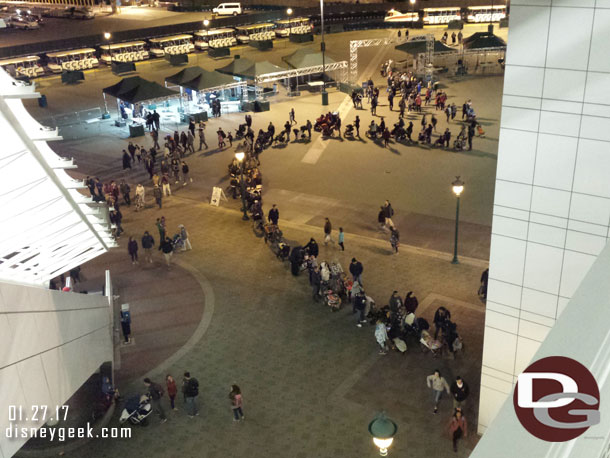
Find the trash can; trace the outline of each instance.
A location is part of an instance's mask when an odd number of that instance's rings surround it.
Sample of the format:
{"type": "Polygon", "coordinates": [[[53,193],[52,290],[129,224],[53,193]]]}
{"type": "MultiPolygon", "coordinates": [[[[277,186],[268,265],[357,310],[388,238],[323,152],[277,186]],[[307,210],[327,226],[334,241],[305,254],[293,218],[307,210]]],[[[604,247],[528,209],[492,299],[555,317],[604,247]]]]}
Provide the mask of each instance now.
{"type": "Polygon", "coordinates": [[[129,126],[130,137],[141,137],[145,135],[144,127],[142,124],[138,124],[134,125],[133,124],[129,126]]]}
{"type": "Polygon", "coordinates": [[[328,101],[328,92],[324,91],[321,92],[322,98],[322,104],[323,106],[327,106],[329,102],[328,101]]]}
{"type": "Polygon", "coordinates": [[[39,107],[44,108],[48,107],[47,106],[47,100],[46,95],[41,95],[38,99],[38,101],[39,107]]]}

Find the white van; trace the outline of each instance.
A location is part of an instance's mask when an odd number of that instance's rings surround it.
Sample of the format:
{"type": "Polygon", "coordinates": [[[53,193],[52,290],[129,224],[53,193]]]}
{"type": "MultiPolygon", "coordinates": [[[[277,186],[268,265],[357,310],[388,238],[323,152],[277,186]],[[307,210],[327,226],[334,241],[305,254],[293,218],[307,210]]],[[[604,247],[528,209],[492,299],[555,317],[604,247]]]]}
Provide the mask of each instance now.
{"type": "Polygon", "coordinates": [[[212,12],[217,15],[230,15],[237,16],[238,14],[242,14],[242,9],[240,3],[221,3],[215,8],[213,8],[212,12]]]}

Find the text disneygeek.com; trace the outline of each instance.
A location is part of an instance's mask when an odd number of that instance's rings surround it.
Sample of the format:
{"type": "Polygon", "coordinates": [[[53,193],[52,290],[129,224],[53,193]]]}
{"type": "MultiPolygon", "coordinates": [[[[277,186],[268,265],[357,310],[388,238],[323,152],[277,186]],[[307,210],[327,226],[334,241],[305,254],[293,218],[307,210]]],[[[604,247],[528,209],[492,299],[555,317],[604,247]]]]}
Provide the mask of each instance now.
{"type": "Polygon", "coordinates": [[[26,438],[24,439],[37,438],[49,439],[49,441],[56,441],[63,442],[70,439],[93,438],[116,438],[127,439],[131,438],[131,429],[115,427],[109,428],[102,428],[98,431],[94,432],[93,428],[88,422],[87,425],[82,427],[73,427],[41,428],[10,426],[5,429],[5,437],[11,439],[26,438]]]}

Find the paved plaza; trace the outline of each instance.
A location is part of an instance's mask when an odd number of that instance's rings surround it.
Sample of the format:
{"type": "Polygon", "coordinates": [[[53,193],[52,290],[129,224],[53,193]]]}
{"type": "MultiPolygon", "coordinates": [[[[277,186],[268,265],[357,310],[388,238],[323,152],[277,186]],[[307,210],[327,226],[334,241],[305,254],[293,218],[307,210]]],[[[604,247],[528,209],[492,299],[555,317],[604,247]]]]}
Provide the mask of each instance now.
{"type": "MultiPolygon", "coordinates": [[[[96,175],[105,180],[125,178],[134,188],[139,181],[147,186],[149,208],[137,213],[122,206],[124,232],[119,248],[82,267],[92,285],[105,267],[110,269],[120,302],[130,302],[134,311],[134,344],[117,348],[119,388],[127,395],[144,391],[141,380],[146,374],[161,383],[168,372],[179,380],[186,369],[199,380],[201,415],[190,420],[181,407],[163,425],[154,417],[148,427],[135,427],[131,440],[97,440],[65,455],[79,457],[221,457],[372,457],[378,455],[366,427],[377,412],[384,410],[400,426],[390,456],[467,456],[477,442],[476,426],[485,307],[477,295],[480,275],[488,263],[502,82],[499,75],[441,79],[441,87],[458,107],[470,98],[487,137],[474,139],[473,151],[456,152],[423,146],[390,145],[387,149],[365,138],[352,140],[330,139],[321,144],[315,132],[311,143],[290,143],[284,148],[268,148],[261,156],[265,211],[275,202],[280,207],[280,225],[290,245],[304,244],[313,236],[320,242],[320,260],[339,261],[346,270],[353,256],[363,262],[366,292],[383,307],[394,289],[402,295],[413,289],[420,303],[417,313],[430,321],[439,305],[450,309],[466,348],[456,359],[432,357],[411,340],[406,354],[379,355],[373,326],[358,328],[349,303],[336,313],[311,300],[311,290],[305,273],[296,278],[252,230],[252,223],[241,221],[238,201],[223,202],[219,208],[208,205],[213,186],[227,187],[227,166],[238,148],[217,149],[215,132],[219,127],[236,129],[244,114],[224,115],[207,123],[208,149],[187,157],[194,183],[176,189],[159,210],[153,205],[147,173],[137,163],[131,172],[121,171],[121,150],[127,146],[127,132],[105,121],[69,133],[66,140],[51,145],[58,154],[76,158],[75,176],[96,175]],[[153,222],[162,215],[166,217],[169,236],[183,223],[190,233],[193,251],[176,254],[168,271],[157,251],[154,264],[131,265],[125,245],[130,234],[139,239],[145,229],[158,238],[153,222]],[[438,368],[450,383],[460,374],[472,388],[465,410],[470,433],[454,454],[447,427],[451,414],[451,398],[445,397],[437,415],[432,414],[433,400],[424,378],[438,368]],[[376,229],[378,207],[387,199],[392,202],[401,236],[400,254],[393,256],[388,235],[376,229]],[[451,184],[457,174],[466,182],[461,211],[460,265],[451,264],[455,207],[451,184]],[[245,422],[233,423],[227,393],[234,382],[243,388],[245,422]],[[324,217],[330,217],[334,230],[344,226],[346,251],[322,244],[324,217]]],[[[38,86],[50,102],[45,110],[30,102],[26,105],[37,119],[103,106],[101,89],[119,80],[107,70],[87,71],[84,84],[63,87],[57,78],[42,79],[38,86]]],[[[367,109],[355,111],[342,92],[331,91],[329,107],[321,107],[319,94],[272,100],[270,112],[252,114],[255,132],[272,121],[279,131],[294,106],[298,125],[341,107],[343,126],[359,115],[363,127],[373,119],[367,109]]],[[[384,84],[377,69],[386,58],[405,59],[393,47],[361,50],[359,78],[384,84]]],[[[348,41],[365,33],[379,38],[394,31],[361,31],[328,36],[328,53],[337,59],[347,59],[348,41]]],[[[295,51],[294,45],[281,41],[267,54],[246,47],[233,53],[281,65],[281,57],[295,51]]],[[[139,75],[159,82],[179,70],[162,60],[138,65],[139,75]]],[[[390,127],[398,119],[398,111],[391,112],[382,92],[378,112],[390,127]]],[[[212,70],[228,63],[193,54],[188,62],[212,70]]],[[[449,126],[455,138],[461,126],[460,114],[449,125],[438,111],[438,132],[449,126]]],[[[163,135],[187,127],[161,124],[163,135]]],[[[421,115],[409,115],[418,132],[421,115]]],[[[133,140],[150,147],[149,136],[133,140]]],[[[432,105],[424,110],[429,115],[435,111],[432,105]]],[[[117,426],[118,411],[110,425],[117,426]]]]}

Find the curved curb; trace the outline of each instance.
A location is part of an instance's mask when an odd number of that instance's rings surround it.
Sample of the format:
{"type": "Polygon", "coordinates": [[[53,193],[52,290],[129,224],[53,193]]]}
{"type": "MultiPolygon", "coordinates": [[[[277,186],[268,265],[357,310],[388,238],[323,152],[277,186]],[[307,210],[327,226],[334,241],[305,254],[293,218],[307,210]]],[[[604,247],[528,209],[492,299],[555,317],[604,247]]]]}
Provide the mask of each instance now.
{"type": "Polygon", "coordinates": [[[142,375],[139,379],[148,377],[152,379],[156,376],[166,373],[168,368],[175,364],[194,348],[194,347],[202,338],[210,325],[214,311],[215,297],[212,285],[202,273],[190,264],[182,260],[177,260],[173,263],[192,274],[199,284],[204,294],[204,309],[202,318],[196,329],[186,343],[172,355],[162,362],[155,368],[142,375]]]}

